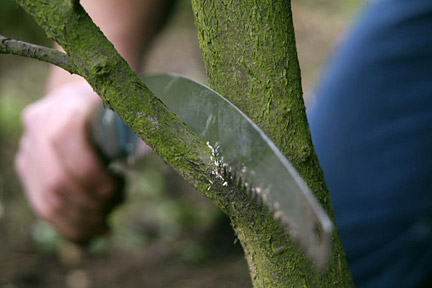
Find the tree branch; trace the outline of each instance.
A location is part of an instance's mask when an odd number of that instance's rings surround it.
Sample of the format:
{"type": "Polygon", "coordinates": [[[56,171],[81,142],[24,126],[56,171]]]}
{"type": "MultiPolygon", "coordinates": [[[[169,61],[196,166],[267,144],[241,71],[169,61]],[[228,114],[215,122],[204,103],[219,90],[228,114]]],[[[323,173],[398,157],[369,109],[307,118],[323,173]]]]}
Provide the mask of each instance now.
{"type": "MultiPolygon", "coordinates": [[[[265,209],[245,193],[232,185],[224,186],[222,180],[213,172],[216,168],[212,159],[212,152],[204,141],[199,138],[162,103],[142,82],[90,18],[80,5],[76,5],[70,0],[16,0],[38,23],[52,40],[56,41],[66,52],[74,71],[87,80],[94,90],[103,100],[106,105],[117,113],[133,131],[151,147],[166,163],[172,167],[188,182],[198,191],[209,199],[226,213],[231,214],[231,210],[236,208],[231,203],[241,203],[259,210],[265,209]]],[[[235,217],[240,219],[242,215],[241,210],[235,217]]]]}
{"type": "Polygon", "coordinates": [[[50,48],[8,38],[0,34],[0,54],[10,54],[32,58],[58,66],[71,73],[76,75],[76,71],[72,68],[69,57],[68,55],[57,50],[50,48]]]}

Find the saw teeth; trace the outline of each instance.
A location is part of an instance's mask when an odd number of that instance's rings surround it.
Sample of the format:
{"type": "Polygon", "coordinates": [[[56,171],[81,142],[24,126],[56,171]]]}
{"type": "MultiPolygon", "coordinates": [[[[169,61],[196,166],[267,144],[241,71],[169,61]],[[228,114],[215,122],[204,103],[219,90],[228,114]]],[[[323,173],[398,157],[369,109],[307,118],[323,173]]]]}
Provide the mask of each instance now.
{"type": "Polygon", "coordinates": [[[267,196],[268,190],[264,188],[260,187],[255,187],[252,182],[249,182],[246,178],[241,176],[248,170],[243,164],[242,167],[234,168],[226,163],[222,162],[223,157],[220,157],[219,146],[214,146],[212,150],[214,153],[215,159],[214,159],[217,164],[216,177],[222,180],[222,185],[227,186],[230,184],[235,186],[239,189],[244,191],[251,199],[253,201],[259,205],[259,206],[264,207],[270,211],[273,215],[275,219],[280,221],[283,219],[278,219],[279,214],[283,215],[282,211],[278,211],[279,205],[270,205],[267,201],[269,200],[267,196]]]}
{"type": "MultiPolygon", "coordinates": [[[[258,204],[258,206],[262,207],[268,210],[272,215],[274,219],[280,223],[284,223],[287,222],[284,216],[284,213],[280,209],[279,203],[270,204],[268,197],[269,192],[267,188],[256,187],[250,182],[245,179],[245,177],[238,176],[241,172],[239,173],[237,169],[233,169],[230,165],[225,164],[220,167],[219,173],[228,181],[224,181],[222,185],[224,186],[228,186],[229,182],[233,185],[237,186],[241,190],[245,191],[252,201],[258,204]]],[[[243,171],[246,168],[242,168],[243,171]]]]}

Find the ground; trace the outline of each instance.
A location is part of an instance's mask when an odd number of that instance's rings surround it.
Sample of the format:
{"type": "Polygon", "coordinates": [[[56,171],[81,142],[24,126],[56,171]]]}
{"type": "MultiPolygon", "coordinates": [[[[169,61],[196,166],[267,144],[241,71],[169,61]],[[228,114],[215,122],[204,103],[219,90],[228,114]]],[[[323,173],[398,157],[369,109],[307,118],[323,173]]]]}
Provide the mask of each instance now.
{"type": "MultiPolygon", "coordinates": [[[[13,159],[22,129],[19,118],[20,111],[27,104],[43,96],[43,83],[50,66],[37,61],[2,55],[0,59],[0,287],[9,288],[65,287],[72,288],[107,287],[251,287],[247,268],[240,246],[230,228],[228,219],[204,198],[194,191],[158,159],[152,156],[127,168],[128,181],[129,185],[127,189],[128,201],[114,212],[110,220],[112,231],[109,237],[97,240],[85,247],[80,247],[61,239],[51,227],[34,216],[24,199],[23,192],[13,170],[13,159]]],[[[320,70],[328,54],[337,43],[361,0],[336,0],[329,3],[325,0],[294,0],[293,5],[296,34],[304,88],[307,102],[313,97],[313,85],[319,77],[320,70]]],[[[201,82],[205,82],[205,75],[193,25],[193,18],[188,2],[181,0],[177,12],[164,32],[155,42],[143,66],[147,72],[175,72],[187,75],[201,82]]],[[[4,0],[0,5],[0,33],[39,44],[50,45],[36,25],[18,9],[12,0],[4,0]]]]}

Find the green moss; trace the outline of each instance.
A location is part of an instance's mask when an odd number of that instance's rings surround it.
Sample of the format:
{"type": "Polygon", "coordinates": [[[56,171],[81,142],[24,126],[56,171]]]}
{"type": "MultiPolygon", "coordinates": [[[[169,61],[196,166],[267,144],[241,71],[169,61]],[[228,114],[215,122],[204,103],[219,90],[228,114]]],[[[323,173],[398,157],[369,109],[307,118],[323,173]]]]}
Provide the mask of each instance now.
{"type": "MultiPolygon", "coordinates": [[[[224,95],[257,123],[294,165],[329,213],[331,215],[331,206],[321,170],[312,145],[302,95],[300,71],[297,56],[290,1],[280,0],[245,1],[240,2],[224,0],[207,1],[192,0],[200,44],[210,84],[215,90],[224,95]]],[[[266,211],[257,212],[257,207],[251,209],[237,204],[237,211],[229,211],[229,215],[233,215],[232,222],[244,248],[251,272],[254,287],[347,287],[352,286],[350,275],[343,257],[332,256],[329,269],[323,273],[317,272],[303,256],[266,211]],[[344,273],[336,273],[340,264],[344,273]],[[340,282],[339,286],[333,285],[340,282]]],[[[343,250],[336,232],[335,235],[335,255],[343,255],[343,250]]]]}

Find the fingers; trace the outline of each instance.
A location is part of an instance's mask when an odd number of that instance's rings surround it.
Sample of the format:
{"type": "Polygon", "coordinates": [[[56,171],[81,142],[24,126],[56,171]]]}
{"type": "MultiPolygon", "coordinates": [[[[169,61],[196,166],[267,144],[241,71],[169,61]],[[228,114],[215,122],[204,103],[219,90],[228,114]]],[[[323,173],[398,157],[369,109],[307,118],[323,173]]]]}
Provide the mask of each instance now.
{"type": "Polygon", "coordinates": [[[53,147],[59,158],[61,157],[64,168],[75,180],[85,186],[87,190],[92,191],[93,197],[98,198],[105,198],[109,196],[114,184],[111,173],[106,168],[101,159],[99,159],[89,141],[89,137],[87,129],[87,122],[76,123],[79,121],[83,121],[83,118],[75,122],[66,124],[70,127],[65,127],[56,133],[57,137],[52,140],[53,147]],[[79,151],[79,153],[71,153],[71,151],[79,151]],[[79,165],[79,169],[77,169],[77,163],[81,163],[79,165]]]}
{"type": "Polygon", "coordinates": [[[65,237],[76,241],[88,239],[90,237],[98,235],[107,231],[107,226],[105,221],[106,211],[102,202],[93,201],[93,198],[80,198],[86,195],[85,190],[81,189],[73,180],[69,178],[57,161],[48,157],[44,157],[44,165],[50,165],[50,171],[57,171],[49,176],[39,173],[35,173],[35,168],[42,172],[47,170],[43,168],[28,166],[31,165],[30,159],[40,161],[31,155],[26,155],[26,148],[28,141],[23,139],[20,150],[23,151],[16,159],[16,167],[24,185],[26,194],[36,213],[42,218],[53,224],[65,237]]]}
{"type": "Polygon", "coordinates": [[[51,223],[66,237],[72,240],[79,241],[86,240],[90,237],[106,233],[108,229],[105,217],[114,206],[115,200],[120,195],[118,191],[122,185],[120,181],[110,173],[93,152],[92,148],[88,141],[86,126],[92,110],[98,101],[91,90],[87,86],[79,87],[66,87],[66,89],[55,91],[40,101],[29,106],[23,113],[23,122],[25,130],[21,140],[15,163],[16,169],[21,180],[28,199],[37,214],[44,219],[51,223]]]}

